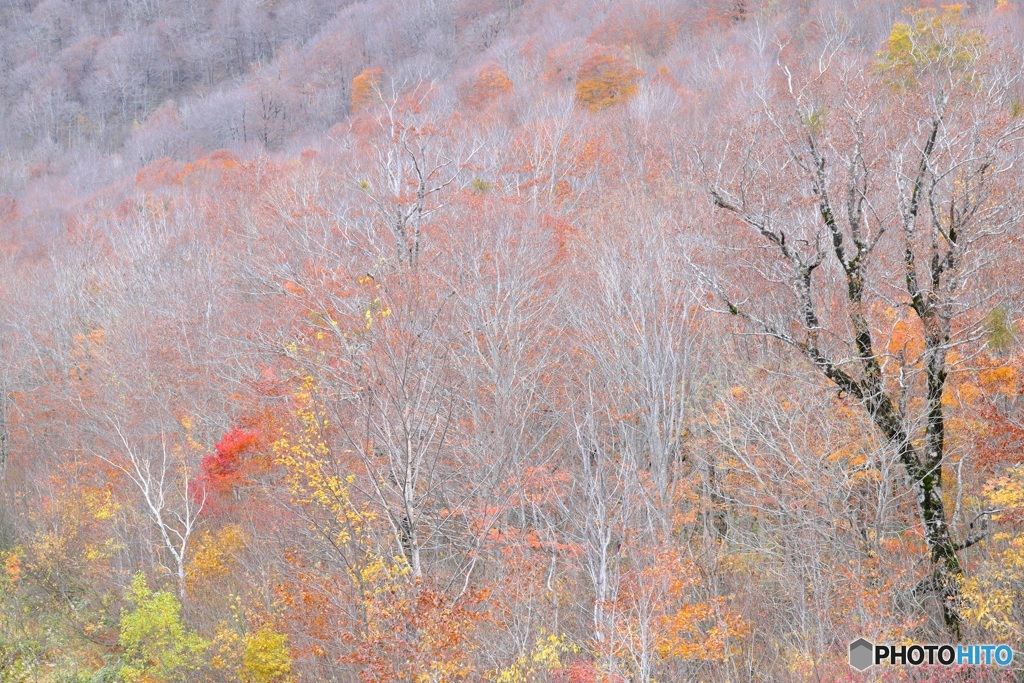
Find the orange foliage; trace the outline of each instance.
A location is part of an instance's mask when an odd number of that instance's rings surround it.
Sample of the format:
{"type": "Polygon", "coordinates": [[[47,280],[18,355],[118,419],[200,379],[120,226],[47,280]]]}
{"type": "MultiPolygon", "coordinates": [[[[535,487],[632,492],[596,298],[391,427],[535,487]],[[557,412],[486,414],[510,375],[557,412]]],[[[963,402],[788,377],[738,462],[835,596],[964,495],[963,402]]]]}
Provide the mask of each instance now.
{"type": "Polygon", "coordinates": [[[136,177],[136,184],[140,187],[148,190],[152,190],[158,187],[177,183],[186,165],[167,158],[162,158],[153,161],[139,170],[136,177]]]}
{"type": "Polygon", "coordinates": [[[638,81],[644,72],[636,68],[623,55],[612,52],[605,52],[593,55],[582,64],[577,75],[576,93],[577,101],[591,111],[600,111],[626,101],[638,92],[638,81]]]}
{"type": "Polygon", "coordinates": [[[394,584],[390,590],[377,592],[368,610],[371,620],[354,653],[348,660],[360,666],[360,679],[366,683],[385,683],[408,680],[438,680],[451,681],[472,680],[474,671],[469,655],[473,651],[472,640],[477,625],[484,615],[473,606],[487,596],[479,592],[459,603],[438,589],[418,584],[406,589],[394,584]]]}
{"type": "Polygon", "coordinates": [[[371,104],[378,96],[381,79],[383,73],[380,68],[374,68],[372,69],[366,69],[353,78],[351,90],[351,110],[355,112],[371,104]]]}
{"type": "Polygon", "coordinates": [[[319,657],[326,654],[323,644],[329,642],[335,634],[352,629],[352,624],[343,622],[342,615],[334,606],[332,598],[337,595],[345,595],[344,582],[339,582],[319,571],[312,572],[305,569],[297,551],[287,549],[283,554],[290,563],[298,566],[289,580],[282,579],[273,586],[276,601],[280,605],[282,616],[291,631],[302,635],[297,644],[296,651],[300,656],[319,657]]]}
{"type": "Polygon", "coordinates": [[[513,85],[507,74],[500,66],[493,64],[484,67],[474,81],[468,99],[468,104],[473,107],[479,109],[513,90],[513,85]]]}
{"type": "Polygon", "coordinates": [[[688,91],[682,87],[669,68],[663,65],[655,71],[652,81],[655,84],[663,86],[675,91],[679,91],[683,94],[688,95],[693,95],[688,91]]]}
{"type": "Polygon", "coordinates": [[[975,372],[966,372],[953,375],[948,392],[947,403],[958,408],[952,417],[952,431],[954,436],[970,444],[973,459],[985,472],[996,473],[1001,465],[1021,462],[1020,444],[1024,442],[1024,428],[1019,417],[1021,401],[1024,391],[1020,378],[1024,370],[1024,357],[1018,352],[1007,356],[999,357],[983,354],[976,359],[980,368],[975,372]]]}

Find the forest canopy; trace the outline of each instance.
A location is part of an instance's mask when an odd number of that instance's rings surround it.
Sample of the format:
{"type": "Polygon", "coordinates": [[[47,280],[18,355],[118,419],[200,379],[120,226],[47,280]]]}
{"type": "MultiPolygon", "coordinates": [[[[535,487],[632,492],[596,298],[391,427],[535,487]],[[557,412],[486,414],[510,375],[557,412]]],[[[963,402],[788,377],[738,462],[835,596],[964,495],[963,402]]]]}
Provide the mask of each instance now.
{"type": "MultiPolygon", "coordinates": [[[[1024,150],[1024,10],[1006,0],[960,3],[815,0],[423,0],[21,0],[0,6],[0,683],[303,683],[608,683],[860,680],[848,661],[850,642],[1024,645],[1024,232],[1020,164],[1024,150]]],[[[1024,664],[1006,667],[876,666],[865,681],[1017,680],[1024,664]]]]}

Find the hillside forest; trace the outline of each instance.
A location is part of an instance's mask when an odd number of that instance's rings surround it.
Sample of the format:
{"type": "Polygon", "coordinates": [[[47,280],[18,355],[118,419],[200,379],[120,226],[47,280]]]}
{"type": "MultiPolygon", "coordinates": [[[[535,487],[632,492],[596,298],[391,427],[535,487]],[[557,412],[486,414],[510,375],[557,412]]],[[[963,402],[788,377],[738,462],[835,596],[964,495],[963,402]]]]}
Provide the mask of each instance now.
{"type": "Polygon", "coordinates": [[[1022,681],[1024,653],[1009,666],[877,666],[861,675],[847,664],[849,642],[1024,644],[1024,9],[1017,0],[948,4],[899,0],[7,0],[0,3],[0,683],[558,683],[1022,681]]]}

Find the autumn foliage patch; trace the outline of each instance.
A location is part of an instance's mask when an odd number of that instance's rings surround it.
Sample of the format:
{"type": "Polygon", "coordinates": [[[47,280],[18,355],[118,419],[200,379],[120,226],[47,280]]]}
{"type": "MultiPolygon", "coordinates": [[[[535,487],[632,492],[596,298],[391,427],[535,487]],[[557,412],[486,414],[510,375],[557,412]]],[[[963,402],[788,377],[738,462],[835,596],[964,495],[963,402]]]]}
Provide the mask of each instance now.
{"type": "Polygon", "coordinates": [[[638,83],[644,72],[637,68],[623,55],[616,52],[601,52],[593,55],[583,62],[577,73],[576,90],[577,101],[591,111],[597,112],[625,102],[638,92],[638,83]]]}

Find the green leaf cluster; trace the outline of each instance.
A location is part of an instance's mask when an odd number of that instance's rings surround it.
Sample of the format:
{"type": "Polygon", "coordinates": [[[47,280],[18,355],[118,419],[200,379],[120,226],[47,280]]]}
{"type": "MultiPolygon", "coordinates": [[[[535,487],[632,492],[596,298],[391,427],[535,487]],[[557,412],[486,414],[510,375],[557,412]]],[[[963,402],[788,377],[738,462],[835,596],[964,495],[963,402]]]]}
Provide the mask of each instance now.
{"type": "Polygon", "coordinates": [[[986,40],[979,31],[968,28],[964,6],[956,4],[943,6],[940,10],[929,8],[917,10],[907,10],[909,21],[895,23],[885,46],[877,55],[877,71],[885,83],[895,89],[905,91],[915,88],[927,72],[937,70],[970,76],[970,70],[986,52],[986,40]]]}
{"type": "Polygon", "coordinates": [[[166,591],[153,592],[148,588],[144,575],[140,573],[135,575],[126,592],[126,598],[135,608],[121,617],[119,642],[123,649],[125,662],[120,672],[121,679],[130,683],[145,681],[175,682],[185,680],[187,674],[201,666],[203,655],[210,645],[196,633],[188,631],[181,617],[181,604],[175,595],[166,591]]]}
{"type": "Polygon", "coordinates": [[[1015,339],[1013,328],[1013,324],[1005,307],[997,306],[984,318],[984,324],[988,335],[990,348],[1000,352],[1008,351],[1013,346],[1015,339]]]}

